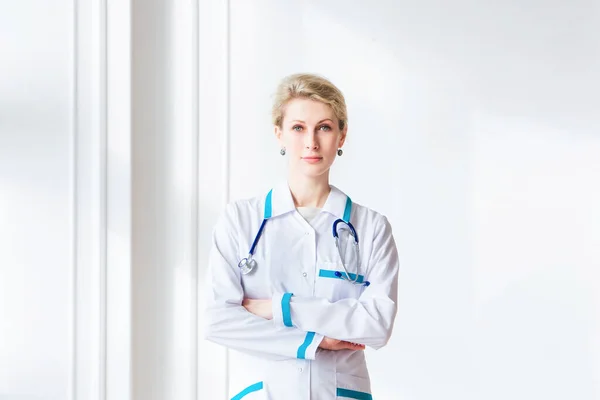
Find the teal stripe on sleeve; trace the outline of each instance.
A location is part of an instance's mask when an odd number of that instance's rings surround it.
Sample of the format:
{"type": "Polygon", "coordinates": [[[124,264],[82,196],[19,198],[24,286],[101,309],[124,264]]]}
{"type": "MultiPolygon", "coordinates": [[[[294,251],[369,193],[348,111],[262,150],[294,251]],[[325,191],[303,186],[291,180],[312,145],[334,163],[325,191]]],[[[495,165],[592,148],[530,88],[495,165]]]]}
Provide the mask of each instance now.
{"type": "Polygon", "coordinates": [[[291,316],[290,304],[291,298],[293,294],[291,293],[285,293],[282,298],[281,303],[282,308],[283,322],[286,327],[293,327],[291,316]]]}
{"type": "Polygon", "coordinates": [[[355,399],[362,400],[373,400],[372,395],[364,392],[362,392],[346,389],[338,388],[337,391],[337,396],[340,397],[355,399]]]}
{"type": "Polygon", "coordinates": [[[305,339],[302,345],[298,348],[297,353],[297,358],[301,359],[305,359],[307,347],[308,348],[312,342],[314,338],[315,334],[314,332],[307,332],[305,339]]]}
{"type": "Polygon", "coordinates": [[[245,396],[253,392],[255,392],[263,389],[263,381],[256,383],[248,387],[233,397],[231,400],[239,400],[243,398],[245,396]]]}

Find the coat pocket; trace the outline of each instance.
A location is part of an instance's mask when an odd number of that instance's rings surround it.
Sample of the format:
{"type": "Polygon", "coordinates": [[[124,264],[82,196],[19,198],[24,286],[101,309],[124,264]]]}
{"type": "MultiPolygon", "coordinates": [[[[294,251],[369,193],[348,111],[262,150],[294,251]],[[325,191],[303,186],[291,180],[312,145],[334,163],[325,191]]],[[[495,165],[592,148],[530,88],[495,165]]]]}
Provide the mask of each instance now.
{"type": "Polygon", "coordinates": [[[315,291],[315,296],[326,298],[331,301],[337,301],[346,298],[359,298],[362,293],[364,288],[363,283],[365,278],[362,274],[356,275],[354,271],[349,271],[349,277],[351,281],[344,279],[347,275],[341,263],[333,262],[322,262],[317,265],[315,291]],[[355,279],[356,283],[351,282],[355,279]]]}
{"type": "Polygon", "coordinates": [[[230,399],[232,400],[268,400],[265,387],[264,382],[261,381],[248,386],[239,392],[230,399]]]}
{"type": "Polygon", "coordinates": [[[341,373],[336,373],[336,399],[348,399],[369,400],[373,399],[371,394],[370,379],[341,373]]]}

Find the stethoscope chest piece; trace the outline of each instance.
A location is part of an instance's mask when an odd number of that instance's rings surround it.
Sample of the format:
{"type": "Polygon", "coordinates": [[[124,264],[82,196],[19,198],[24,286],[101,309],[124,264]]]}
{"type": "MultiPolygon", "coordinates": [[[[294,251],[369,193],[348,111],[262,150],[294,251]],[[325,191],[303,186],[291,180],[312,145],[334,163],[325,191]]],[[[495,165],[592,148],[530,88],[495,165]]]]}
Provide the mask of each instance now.
{"type": "Polygon", "coordinates": [[[246,275],[253,271],[256,266],[256,261],[250,257],[242,259],[238,264],[238,268],[239,267],[242,274],[246,275]]]}

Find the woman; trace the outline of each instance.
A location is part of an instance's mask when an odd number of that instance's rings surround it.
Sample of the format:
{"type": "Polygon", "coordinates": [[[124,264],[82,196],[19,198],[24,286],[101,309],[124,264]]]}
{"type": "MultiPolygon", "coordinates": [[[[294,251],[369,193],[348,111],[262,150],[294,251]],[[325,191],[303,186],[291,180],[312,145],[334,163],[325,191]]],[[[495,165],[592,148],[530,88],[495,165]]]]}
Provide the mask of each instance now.
{"type": "Polygon", "coordinates": [[[385,345],[390,337],[396,313],[398,258],[390,224],[384,216],[356,203],[329,182],[329,171],[337,155],[341,156],[348,128],[345,100],[338,88],[321,76],[298,74],[285,78],[278,87],[272,113],[275,133],[281,147],[281,154],[289,159],[288,179],[267,194],[230,204],[214,230],[207,289],[206,338],[233,350],[230,365],[231,399],[326,400],[339,398],[371,399],[370,383],[364,352],[365,346],[377,349],[385,345]],[[334,231],[338,237],[339,251],[334,238],[334,231]]]}

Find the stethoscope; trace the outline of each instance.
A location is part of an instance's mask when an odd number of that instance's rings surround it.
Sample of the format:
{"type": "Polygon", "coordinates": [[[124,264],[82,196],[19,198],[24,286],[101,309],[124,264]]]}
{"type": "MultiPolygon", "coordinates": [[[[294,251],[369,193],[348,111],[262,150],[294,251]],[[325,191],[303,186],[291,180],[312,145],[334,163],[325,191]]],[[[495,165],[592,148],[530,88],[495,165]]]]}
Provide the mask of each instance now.
{"type": "MultiPolygon", "coordinates": [[[[352,203],[351,198],[347,197],[343,218],[335,221],[332,228],[333,234],[338,252],[342,261],[342,265],[344,273],[337,271],[333,272],[336,277],[356,285],[363,285],[367,287],[371,284],[369,281],[362,281],[360,274],[359,276],[360,260],[359,241],[357,232],[351,223],[350,218],[352,207],[352,203]],[[338,229],[338,224],[343,224],[342,229],[347,228],[354,239],[352,243],[356,262],[356,273],[353,274],[348,271],[341,253],[338,229]]],[[[266,195],[264,218],[257,234],[253,242],[249,252],[248,257],[242,259],[238,264],[239,269],[243,275],[247,275],[255,269],[257,264],[253,257],[257,244],[261,236],[267,221],[272,215],[272,190],[266,195]]]]}

